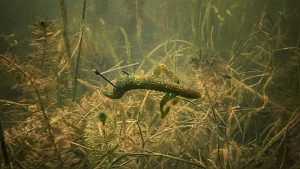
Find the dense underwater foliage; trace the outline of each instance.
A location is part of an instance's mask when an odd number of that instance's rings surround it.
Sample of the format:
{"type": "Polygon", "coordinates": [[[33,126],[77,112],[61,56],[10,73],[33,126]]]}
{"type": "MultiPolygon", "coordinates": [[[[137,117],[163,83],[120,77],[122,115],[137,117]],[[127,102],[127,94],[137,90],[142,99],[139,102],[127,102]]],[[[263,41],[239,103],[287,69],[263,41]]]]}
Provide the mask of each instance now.
{"type": "Polygon", "coordinates": [[[2,0],[0,4],[1,17],[0,34],[0,113],[1,168],[172,168],[226,168],[230,169],[275,168],[300,168],[300,36],[300,2],[296,0],[130,0],[109,1],[105,0],[56,0],[31,0],[27,3],[16,0],[2,0]]]}

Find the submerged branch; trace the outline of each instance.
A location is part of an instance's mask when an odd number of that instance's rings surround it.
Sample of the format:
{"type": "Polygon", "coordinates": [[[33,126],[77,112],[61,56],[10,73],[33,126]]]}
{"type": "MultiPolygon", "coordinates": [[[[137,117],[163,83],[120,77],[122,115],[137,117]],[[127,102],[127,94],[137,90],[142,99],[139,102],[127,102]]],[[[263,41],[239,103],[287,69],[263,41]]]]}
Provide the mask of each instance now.
{"type": "Polygon", "coordinates": [[[68,57],[71,58],[71,51],[69,42],[68,33],[68,19],[67,8],[66,4],[64,0],[59,0],[59,3],[61,12],[61,16],[63,20],[63,38],[67,54],[68,57]]]}
{"type": "Polygon", "coordinates": [[[78,71],[80,63],[80,59],[82,46],[82,40],[84,29],[84,23],[86,7],[86,0],[84,0],[83,3],[83,8],[81,22],[81,31],[79,39],[79,45],[77,58],[75,63],[74,80],[73,84],[74,86],[73,92],[72,101],[75,101],[77,89],[77,80],[79,77],[79,71],[78,71]]]}

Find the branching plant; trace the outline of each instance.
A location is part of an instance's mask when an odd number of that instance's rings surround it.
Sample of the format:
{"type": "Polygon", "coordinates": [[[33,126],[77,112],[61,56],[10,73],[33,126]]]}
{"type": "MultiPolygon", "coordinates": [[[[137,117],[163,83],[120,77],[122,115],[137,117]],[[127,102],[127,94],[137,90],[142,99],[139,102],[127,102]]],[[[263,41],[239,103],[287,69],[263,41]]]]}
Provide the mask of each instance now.
{"type": "Polygon", "coordinates": [[[90,1],[84,1],[84,10],[82,19],[72,18],[74,14],[72,10],[68,14],[71,19],[66,22],[66,3],[61,3],[65,31],[60,30],[55,21],[40,19],[31,27],[34,37],[31,44],[33,48],[24,62],[18,61],[12,53],[7,52],[0,55],[0,73],[12,82],[11,77],[18,77],[14,89],[19,88],[22,94],[17,98],[0,98],[1,118],[8,155],[13,167],[18,168],[178,168],[213,168],[218,169],[263,168],[299,168],[300,119],[299,112],[299,63],[300,57],[299,36],[293,38],[292,32],[297,32],[290,25],[300,28],[295,22],[300,14],[299,9],[289,5],[290,1],[282,1],[275,5],[267,1],[249,0],[242,1],[216,0],[196,0],[189,2],[181,0],[165,1],[133,1],[121,0],[117,3],[112,1],[94,2],[105,6],[100,9],[107,10],[99,16],[90,1]],[[73,80],[69,70],[73,70],[71,60],[77,51],[80,58],[80,65],[76,63],[77,71],[83,74],[73,80]],[[78,34],[66,29],[73,22],[82,22],[84,18],[85,23],[78,34]],[[81,83],[76,87],[83,93],[72,95],[76,102],[71,102],[72,96],[70,90],[76,82],[81,83]],[[66,42],[66,30],[70,37],[69,48],[66,42]],[[73,39],[78,39],[78,44],[73,46],[73,39]],[[106,81],[93,74],[100,74],[106,81]],[[12,116],[23,113],[27,116],[12,116]],[[93,14],[98,17],[91,20],[93,14]]]}

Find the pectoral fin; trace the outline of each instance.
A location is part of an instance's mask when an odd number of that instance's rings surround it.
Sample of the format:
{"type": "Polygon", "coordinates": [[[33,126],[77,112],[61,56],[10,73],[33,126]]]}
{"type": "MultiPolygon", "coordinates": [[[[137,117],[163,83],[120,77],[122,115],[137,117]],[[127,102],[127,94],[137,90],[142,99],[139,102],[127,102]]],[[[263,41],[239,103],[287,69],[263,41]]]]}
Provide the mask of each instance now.
{"type": "Polygon", "coordinates": [[[166,115],[167,115],[170,110],[170,107],[178,102],[178,99],[175,94],[171,93],[167,93],[162,99],[160,103],[161,118],[164,119],[166,115]],[[171,104],[168,104],[169,103],[171,104]]]}

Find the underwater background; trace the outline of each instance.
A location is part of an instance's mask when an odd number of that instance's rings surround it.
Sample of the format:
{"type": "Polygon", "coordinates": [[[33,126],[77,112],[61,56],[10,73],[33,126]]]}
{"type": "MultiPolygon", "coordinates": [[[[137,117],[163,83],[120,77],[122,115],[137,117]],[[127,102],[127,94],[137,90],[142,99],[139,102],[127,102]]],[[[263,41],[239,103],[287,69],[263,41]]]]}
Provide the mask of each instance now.
{"type": "Polygon", "coordinates": [[[0,138],[1,148],[0,155],[1,169],[74,168],[83,169],[110,168],[189,169],[196,168],[219,169],[300,169],[300,13],[300,1],[294,0],[110,0],[0,0],[0,138]]]}

